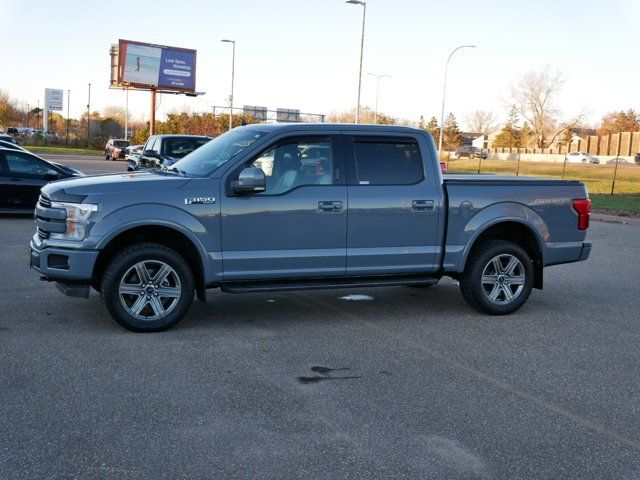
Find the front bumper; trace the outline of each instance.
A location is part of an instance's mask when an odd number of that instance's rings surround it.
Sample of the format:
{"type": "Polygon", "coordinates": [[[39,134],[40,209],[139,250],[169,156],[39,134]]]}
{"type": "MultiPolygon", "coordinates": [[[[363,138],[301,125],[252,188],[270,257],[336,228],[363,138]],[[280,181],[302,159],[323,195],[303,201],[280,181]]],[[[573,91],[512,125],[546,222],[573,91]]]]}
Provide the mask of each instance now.
{"type": "Polygon", "coordinates": [[[63,283],[90,284],[95,263],[99,254],[98,250],[90,250],[63,248],[48,246],[39,249],[32,240],[30,244],[30,267],[38,272],[48,280],[59,281],[63,283]]]}

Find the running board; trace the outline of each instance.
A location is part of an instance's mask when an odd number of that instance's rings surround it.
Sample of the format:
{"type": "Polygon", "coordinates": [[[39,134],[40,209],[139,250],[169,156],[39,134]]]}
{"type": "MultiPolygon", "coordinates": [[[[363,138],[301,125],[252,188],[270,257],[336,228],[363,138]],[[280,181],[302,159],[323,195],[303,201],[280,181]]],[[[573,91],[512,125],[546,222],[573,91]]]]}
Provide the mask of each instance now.
{"type": "Polygon", "coordinates": [[[439,277],[421,276],[396,276],[369,277],[333,278],[292,280],[248,282],[225,282],[220,285],[221,291],[228,293],[250,293],[284,291],[329,289],[363,287],[405,286],[410,285],[428,285],[435,284],[439,281],[439,277]]]}

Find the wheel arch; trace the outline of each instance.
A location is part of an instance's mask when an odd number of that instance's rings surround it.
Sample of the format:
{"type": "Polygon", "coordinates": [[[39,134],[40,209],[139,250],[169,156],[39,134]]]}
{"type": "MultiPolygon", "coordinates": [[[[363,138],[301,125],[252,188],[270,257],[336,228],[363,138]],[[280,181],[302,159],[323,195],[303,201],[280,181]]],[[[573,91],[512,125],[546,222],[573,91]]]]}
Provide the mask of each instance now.
{"type": "Polygon", "coordinates": [[[101,242],[100,251],[94,266],[92,276],[92,286],[100,291],[100,285],[104,271],[109,261],[119,251],[131,245],[144,242],[152,242],[166,246],[177,252],[186,260],[193,272],[196,290],[205,290],[205,261],[206,255],[203,248],[198,241],[192,238],[186,233],[175,227],[161,224],[146,224],[142,225],[128,225],[101,242]]]}
{"type": "Polygon", "coordinates": [[[500,219],[485,225],[476,231],[470,240],[461,263],[464,271],[475,248],[484,241],[490,239],[498,239],[508,241],[520,245],[527,253],[530,257],[533,263],[534,273],[534,288],[542,289],[543,285],[543,274],[544,260],[543,262],[544,243],[542,235],[539,230],[531,224],[524,221],[520,218],[509,218],[507,219],[500,219]]]}

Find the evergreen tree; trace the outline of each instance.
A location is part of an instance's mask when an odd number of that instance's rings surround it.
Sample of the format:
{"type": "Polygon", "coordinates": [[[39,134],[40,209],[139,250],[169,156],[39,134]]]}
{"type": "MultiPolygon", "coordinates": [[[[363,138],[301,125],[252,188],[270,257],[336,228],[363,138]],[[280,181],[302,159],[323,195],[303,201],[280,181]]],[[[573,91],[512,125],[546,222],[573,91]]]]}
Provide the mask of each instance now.
{"type": "Polygon", "coordinates": [[[513,106],[510,111],[508,119],[499,133],[498,133],[493,141],[492,146],[495,147],[502,148],[500,147],[511,148],[520,147],[522,142],[522,133],[518,125],[517,109],[513,106]]]}
{"type": "Polygon", "coordinates": [[[457,149],[462,143],[462,139],[460,131],[456,120],[454,115],[451,112],[446,118],[443,125],[443,146],[445,150],[452,151],[457,149]]]}
{"type": "Polygon", "coordinates": [[[430,120],[426,125],[425,130],[432,135],[436,142],[438,142],[439,134],[439,127],[438,122],[435,116],[432,116],[430,120]]]}

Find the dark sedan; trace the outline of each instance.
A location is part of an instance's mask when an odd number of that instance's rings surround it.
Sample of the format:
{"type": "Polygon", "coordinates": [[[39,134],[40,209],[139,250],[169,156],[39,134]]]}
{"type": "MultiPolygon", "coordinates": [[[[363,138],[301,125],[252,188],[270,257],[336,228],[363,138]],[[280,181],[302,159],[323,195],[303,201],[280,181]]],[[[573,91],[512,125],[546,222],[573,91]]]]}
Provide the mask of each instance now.
{"type": "Polygon", "coordinates": [[[0,147],[0,213],[25,213],[34,211],[41,187],[52,181],[71,177],[84,176],[81,172],[61,164],[45,160],[27,151],[0,147]]]}

